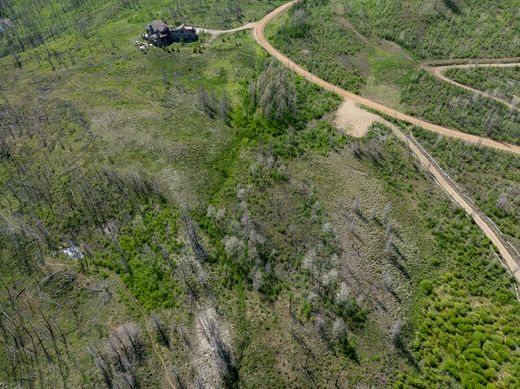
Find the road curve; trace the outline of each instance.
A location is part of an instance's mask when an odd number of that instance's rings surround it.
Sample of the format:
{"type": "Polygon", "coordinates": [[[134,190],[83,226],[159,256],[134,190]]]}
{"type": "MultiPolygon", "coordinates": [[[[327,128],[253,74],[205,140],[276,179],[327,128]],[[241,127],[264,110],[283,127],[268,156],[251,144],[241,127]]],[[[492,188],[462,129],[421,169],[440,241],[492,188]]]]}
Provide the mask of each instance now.
{"type": "Polygon", "coordinates": [[[446,76],[444,72],[449,69],[456,68],[463,68],[467,69],[493,67],[515,67],[520,66],[520,62],[513,62],[511,63],[478,63],[458,64],[452,65],[430,66],[422,66],[422,68],[441,80],[452,84],[458,87],[465,89],[474,93],[494,100],[507,106],[508,108],[520,111],[520,108],[510,103],[491,94],[481,90],[473,88],[467,85],[462,84],[446,76]]]}
{"type": "Polygon", "coordinates": [[[265,36],[265,29],[268,23],[281,14],[296,4],[300,0],[292,0],[275,9],[254,25],[253,32],[255,40],[270,54],[281,62],[286,66],[306,79],[322,87],[327,90],[334,92],[346,99],[365,106],[380,112],[388,116],[423,128],[446,136],[463,140],[467,142],[489,147],[519,155],[520,155],[520,146],[500,142],[487,138],[465,133],[438,125],[429,122],[403,113],[376,102],[347,91],[316,76],[297,64],[273,47],[268,41],[265,36]]]}
{"type": "Polygon", "coordinates": [[[507,63],[516,63],[520,62],[520,57],[502,57],[500,58],[458,58],[444,59],[430,60],[422,61],[422,66],[427,66],[434,67],[438,66],[459,65],[481,65],[488,64],[493,65],[507,63]]]}
{"type": "MultiPolygon", "coordinates": [[[[441,134],[473,143],[479,144],[514,153],[520,156],[520,146],[503,144],[489,139],[463,133],[427,122],[402,113],[370,100],[354,94],[325,81],[306,70],[275,49],[265,38],[264,31],[267,24],[274,18],[293,6],[298,0],[291,0],[270,13],[257,23],[253,30],[254,36],[258,43],[262,46],[273,56],[279,60],[286,66],[310,81],[330,91],[337,93],[345,99],[374,109],[394,118],[408,122],[441,134]]],[[[447,194],[455,202],[471,217],[483,232],[497,248],[500,254],[505,261],[515,280],[520,283],[520,270],[514,256],[507,246],[505,239],[493,228],[492,224],[446,175],[428,153],[415,141],[409,138],[396,126],[384,120],[379,121],[390,127],[396,136],[407,144],[409,148],[415,155],[421,164],[431,173],[438,184],[447,194]]]]}

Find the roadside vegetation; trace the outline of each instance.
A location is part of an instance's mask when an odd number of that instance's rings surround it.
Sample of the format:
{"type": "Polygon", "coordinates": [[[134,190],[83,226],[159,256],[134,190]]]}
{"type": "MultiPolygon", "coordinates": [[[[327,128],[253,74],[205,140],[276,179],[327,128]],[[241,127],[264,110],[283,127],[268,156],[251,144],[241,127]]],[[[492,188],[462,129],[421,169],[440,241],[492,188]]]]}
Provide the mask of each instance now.
{"type": "Polygon", "coordinates": [[[431,154],[440,165],[465,191],[468,196],[473,199],[482,211],[496,223],[518,249],[520,245],[520,174],[520,159],[513,155],[467,144],[461,141],[443,138],[414,127],[412,133],[431,154]]]}
{"type": "MultiPolygon", "coordinates": [[[[467,388],[482,385],[513,386],[518,384],[517,374],[520,355],[512,346],[511,340],[517,337],[518,333],[510,323],[519,314],[520,304],[515,297],[515,284],[499,262],[488,241],[479,237],[481,233],[461,209],[455,208],[447,202],[434,200],[431,193],[422,192],[416,199],[419,209],[420,219],[431,232],[434,238],[434,249],[428,254],[432,267],[424,279],[419,281],[412,323],[414,330],[409,346],[417,362],[413,371],[402,375],[395,383],[395,387],[420,386],[461,386],[467,388]]],[[[403,163],[402,173],[410,169],[403,152],[398,153],[393,142],[387,142],[385,148],[390,155],[403,163]]],[[[399,338],[401,327],[396,324],[393,328],[397,345],[403,340],[399,338]]],[[[396,177],[394,173],[385,179],[393,183],[396,177]]]]}
{"type": "Polygon", "coordinates": [[[512,67],[493,68],[485,67],[479,68],[477,67],[464,69],[460,68],[456,68],[448,69],[444,74],[448,77],[460,83],[488,93],[514,105],[520,104],[520,66],[512,67]]]}
{"type": "Polygon", "coordinates": [[[407,108],[407,113],[424,118],[433,122],[465,132],[470,133],[513,144],[520,144],[520,114],[518,110],[513,110],[501,103],[485,97],[480,96],[451,84],[437,79],[423,70],[411,71],[402,81],[401,101],[407,108]]]}
{"type": "Polygon", "coordinates": [[[288,16],[275,21],[268,28],[268,35],[276,47],[288,55],[298,63],[304,65],[310,71],[327,80],[355,93],[359,93],[364,81],[357,64],[349,60],[362,50],[362,44],[352,31],[341,25],[331,20],[328,0],[312,0],[299,3],[289,10],[288,16]]]}

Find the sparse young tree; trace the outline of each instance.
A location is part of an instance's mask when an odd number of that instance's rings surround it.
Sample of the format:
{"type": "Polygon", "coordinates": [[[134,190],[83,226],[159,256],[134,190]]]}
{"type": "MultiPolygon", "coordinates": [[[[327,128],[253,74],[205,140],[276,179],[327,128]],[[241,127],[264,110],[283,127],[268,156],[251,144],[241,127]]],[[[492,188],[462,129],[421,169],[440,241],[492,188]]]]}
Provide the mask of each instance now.
{"type": "Polygon", "coordinates": [[[403,324],[401,320],[399,319],[394,322],[391,329],[391,336],[395,344],[401,341],[401,337],[403,324]]]}
{"type": "Polygon", "coordinates": [[[334,338],[339,341],[343,341],[346,337],[346,326],[344,320],[340,317],[338,317],[334,322],[332,330],[334,338]]]}
{"type": "Polygon", "coordinates": [[[256,86],[257,103],[263,114],[269,120],[282,121],[295,111],[296,107],[296,93],[293,78],[283,66],[277,61],[269,60],[267,66],[258,79],[256,86]]]}
{"type": "Polygon", "coordinates": [[[389,218],[391,211],[391,204],[389,201],[385,206],[383,210],[383,222],[384,224],[388,224],[389,222],[389,218]]]}
{"type": "Polygon", "coordinates": [[[350,297],[350,289],[345,282],[341,282],[339,289],[336,295],[336,302],[340,305],[342,305],[346,303],[350,297]]]}
{"type": "Polygon", "coordinates": [[[361,206],[359,197],[356,197],[353,201],[352,206],[353,212],[358,215],[361,216],[362,216],[361,206]]]}
{"type": "Polygon", "coordinates": [[[202,263],[206,262],[208,258],[208,254],[202,243],[198,233],[196,223],[189,216],[185,214],[182,218],[186,233],[191,247],[197,259],[202,263]]]}

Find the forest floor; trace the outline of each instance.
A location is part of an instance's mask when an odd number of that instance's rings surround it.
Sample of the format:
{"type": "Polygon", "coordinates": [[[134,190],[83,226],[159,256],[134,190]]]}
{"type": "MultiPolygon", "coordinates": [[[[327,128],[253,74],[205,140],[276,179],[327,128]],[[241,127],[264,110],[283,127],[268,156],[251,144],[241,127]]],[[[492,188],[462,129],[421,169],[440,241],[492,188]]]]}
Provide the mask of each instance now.
{"type": "MultiPolygon", "coordinates": [[[[449,374],[442,371],[452,359],[463,361],[467,354],[451,352],[450,345],[465,349],[453,339],[464,331],[448,332],[449,319],[477,322],[486,317],[485,335],[498,334],[505,345],[514,344],[514,331],[502,323],[514,323],[517,304],[511,293],[515,284],[498,263],[507,245],[488,219],[447,174],[452,175],[463,188],[464,181],[418,143],[404,123],[384,119],[345,91],[351,89],[341,84],[341,99],[321,88],[314,68],[312,78],[296,76],[279,64],[254,40],[263,17],[282,2],[277,0],[236,23],[250,22],[242,26],[206,19],[191,20],[202,34],[199,43],[178,46],[176,51],[151,49],[143,54],[129,44],[141,22],[124,16],[81,44],[89,48],[73,51],[71,62],[51,70],[42,59],[28,59],[3,87],[22,110],[32,93],[41,99],[38,118],[50,111],[48,123],[59,122],[57,129],[44,129],[49,138],[70,123],[79,129],[59,138],[67,147],[53,147],[22,139],[28,146],[20,154],[41,149],[64,167],[57,169],[52,202],[58,204],[69,189],[85,202],[60,208],[48,224],[57,231],[81,224],[81,234],[73,234],[79,246],[88,246],[96,266],[79,273],[76,263],[48,263],[44,269],[59,279],[48,284],[39,298],[58,296],[57,302],[69,301],[82,316],[75,318],[49,300],[38,304],[65,329],[81,328],[69,338],[76,356],[86,378],[73,371],[69,386],[78,387],[91,380],[98,388],[102,382],[97,360],[107,355],[113,360],[107,370],[120,387],[115,356],[105,350],[122,322],[135,323],[143,348],[135,376],[140,387],[220,387],[225,375],[240,387],[308,387],[312,380],[326,386],[385,386],[403,381],[402,375],[432,376],[427,345],[439,346],[446,360],[438,364],[439,377],[449,374]],[[296,85],[295,91],[303,128],[274,128],[255,120],[258,109],[247,110],[244,85],[259,85],[270,64],[296,85]],[[86,168],[103,171],[136,187],[149,178],[157,192],[134,197],[131,188],[112,198],[112,189],[86,168]],[[121,213],[101,213],[103,222],[90,234],[88,216],[68,216],[76,209],[112,208],[91,206],[99,191],[100,204],[122,204],[121,213]],[[211,259],[199,264],[183,235],[192,231],[179,221],[186,214],[194,218],[193,225],[211,259]],[[218,371],[221,361],[206,336],[213,331],[224,354],[230,353],[237,376],[218,371]],[[228,246],[234,240],[261,254],[261,259],[238,256],[228,246]],[[74,270],[82,280],[63,292],[61,276],[74,270]],[[81,149],[81,171],[69,172],[68,156],[81,149]],[[349,337],[337,342],[333,329],[345,319],[349,337]],[[313,283],[335,277],[324,299],[313,283]],[[86,131],[99,138],[91,148],[82,147],[86,131]],[[96,38],[110,37],[113,45],[97,47],[96,38]],[[244,118],[225,115],[228,103],[244,118]],[[345,290],[351,301],[349,307],[337,299],[345,290]],[[452,315],[452,303],[468,309],[452,315]],[[341,134],[334,126],[341,128],[360,140],[341,134]],[[445,327],[429,320],[445,319],[445,327]]],[[[372,64],[381,65],[366,84],[366,100],[404,112],[395,76],[384,84],[385,75],[399,68],[399,75],[422,64],[414,60],[402,61],[401,51],[385,57],[385,46],[358,60],[368,75],[372,64]]],[[[40,370],[50,372],[40,386],[49,386],[58,375],[50,360],[40,370]]],[[[507,360],[497,366],[497,380],[513,372],[507,360]]],[[[31,172],[36,178],[45,161],[35,157],[31,172]]],[[[141,9],[126,11],[130,16],[144,14],[141,9]]],[[[486,182],[496,184],[488,169],[486,182]]],[[[48,188],[35,178],[35,188],[48,188]]],[[[10,361],[0,353],[0,366],[10,361]]],[[[38,210],[50,209],[43,201],[38,210]]],[[[494,219],[478,200],[478,206],[494,219]]],[[[441,125],[464,129],[441,121],[441,125]]]]}
{"type": "MultiPolygon", "coordinates": [[[[155,336],[149,322],[148,315],[145,310],[124,283],[118,274],[104,267],[103,271],[110,277],[113,282],[124,295],[131,305],[136,309],[144,323],[146,332],[154,352],[159,359],[161,363],[167,382],[169,388],[176,389],[176,386],[170,378],[170,370],[167,363],[159,350],[159,346],[155,340],[155,336]]],[[[70,270],[74,271],[78,270],[73,266],[61,262],[57,262],[46,260],[45,265],[52,269],[60,269],[56,271],[70,270]]]]}

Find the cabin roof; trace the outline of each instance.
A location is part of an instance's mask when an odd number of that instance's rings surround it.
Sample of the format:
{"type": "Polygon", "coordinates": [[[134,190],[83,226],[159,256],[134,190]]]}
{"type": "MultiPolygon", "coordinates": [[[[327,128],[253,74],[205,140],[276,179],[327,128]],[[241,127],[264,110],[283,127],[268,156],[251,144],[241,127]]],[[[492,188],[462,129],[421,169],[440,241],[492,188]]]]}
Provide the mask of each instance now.
{"type": "Polygon", "coordinates": [[[153,31],[156,31],[163,32],[169,28],[168,24],[164,21],[158,20],[156,20],[150,23],[153,31]]]}

